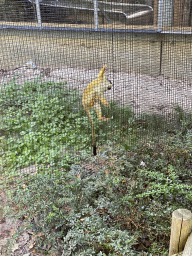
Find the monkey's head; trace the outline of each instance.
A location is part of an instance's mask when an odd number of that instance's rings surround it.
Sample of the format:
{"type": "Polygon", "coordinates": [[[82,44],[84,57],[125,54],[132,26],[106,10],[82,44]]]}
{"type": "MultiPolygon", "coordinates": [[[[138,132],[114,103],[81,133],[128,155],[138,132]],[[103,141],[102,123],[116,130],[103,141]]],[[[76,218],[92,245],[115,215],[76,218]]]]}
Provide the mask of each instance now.
{"type": "Polygon", "coordinates": [[[108,79],[107,80],[109,84],[108,83],[108,88],[106,89],[110,90],[112,86],[112,82],[108,79]]]}
{"type": "Polygon", "coordinates": [[[103,92],[111,89],[112,85],[112,82],[104,77],[103,78],[101,81],[101,89],[103,92]]]}

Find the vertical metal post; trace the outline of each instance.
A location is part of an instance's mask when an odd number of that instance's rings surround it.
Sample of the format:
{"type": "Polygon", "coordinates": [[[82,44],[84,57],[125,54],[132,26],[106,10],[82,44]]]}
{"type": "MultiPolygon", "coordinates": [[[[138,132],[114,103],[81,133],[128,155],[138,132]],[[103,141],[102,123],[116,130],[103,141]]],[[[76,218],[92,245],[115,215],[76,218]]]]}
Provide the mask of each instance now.
{"type": "Polygon", "coordinates": [[[161,41],[160,44],[160,66],[159,75],[163,74],[162,73],[162,61],[163,47],[163,41],[161,41]]]}
{"type": "Polygon", "coordinates": [[[158,11],[158,29],[160,33],[162,30],[162,22],[163,18],[162,20],[163,13],[162,15],[163,7],[163,0],[159,0],[158,11]]]}
{"type": "Polygon", "coordinates": [[[95,29],[97,32],[98,28],[98,0],[94,0],[94,19],[95,29]]]}
{"type": "Polygon", "coordinates": [[[159,0],[158,7],[158,28],[159,32],[161,32],[163,28],[170,27],[172,26],[173,20],[173,5],[174,1],[172,0],[159,0]]]}
{"type": "Polygon", "coordinates": [[[36,0],[36,8],[38,23],[39,27],[42,27],[41,15],[40,8],[39,0],[36,0]]]}

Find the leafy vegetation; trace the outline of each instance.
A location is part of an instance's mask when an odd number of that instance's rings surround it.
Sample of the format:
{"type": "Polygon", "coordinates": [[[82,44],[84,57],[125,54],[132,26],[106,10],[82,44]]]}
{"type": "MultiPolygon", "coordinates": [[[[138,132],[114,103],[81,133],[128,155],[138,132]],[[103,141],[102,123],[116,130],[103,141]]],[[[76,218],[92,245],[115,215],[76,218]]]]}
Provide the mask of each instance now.
{"type": "Polygon", "coordinates": [[[66,256],[87,255],[168,255],[168,248],[170,233],[170,220],[172,211],[178,208],[192,209],[192,125],[191,114],[184,113],[178,106],[172,119],[168,120],[161,116],[146,115],[136,116],[132,113],[129,107],[121,108],[115,103],[111,104],[109,109],[104,108],[103,112],[107,117],[112,113],[110,122],[99,122],[94,115],[98,145],[98,153],[96,157],[91,156],[91,129],[86,115],[81,105],[81,99],[76,91],[68,88],[66,84],[50,82],[41,83],[37,79],[34,83],[28,82],[23,86],[17,85],[14,81],[9,85],[4,86],[0,93],[1,139],[1,163],[3,167],[0,171],[2,179],[0,186],[2,190],[7,186],[7,195],[10,203],[4,210],[4,215],[13,215],[17,218],[23,219],[24,226],[13,235],[13,239],[17,239],[18,234],[29,228],[34,235],[36,253],[40,251],[44,255],[61,255],[66,256]],[[28,167],[35,166],[35,171],[28,167]]]}

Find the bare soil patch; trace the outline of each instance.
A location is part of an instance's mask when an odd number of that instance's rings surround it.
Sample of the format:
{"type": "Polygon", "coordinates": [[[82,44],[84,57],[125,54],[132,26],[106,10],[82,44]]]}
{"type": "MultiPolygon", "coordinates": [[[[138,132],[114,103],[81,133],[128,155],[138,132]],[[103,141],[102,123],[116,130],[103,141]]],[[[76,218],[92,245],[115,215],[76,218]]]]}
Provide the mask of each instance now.
{"type": "MultiPolygon", "coordinates": [[[[183,108],[184,111],[189,112],[192,108],[192,87],[190,81],[184,81],[168,78],[169,77],[159,76],[153,77],[149,75],[132,73],[118,72],[107,72],[106,74],[107,78],[111,80],[113,84],[113,89],[107,92],[106,95],[109,101],[117,101],[122,106],[130,105],[135,113],[139,114],[144,113],[153,114],[169,114],[173,112],[175,106],[178,105],[183,108]]],[[[97,77],[99,70],[97,69],[88,70],[83,68],[71,68],[65,67],[58,69],[43,68],[41,67],[34,69],[26,67],[22,67],[11,71],[1,70],[0,75],[0,85],[7,84],[14,79],[16,83],[23,84],[27,81],[32,81],[38,78],[41,82],[50,81],[67,83],[67,85],[74,89],[75,87],[81,95],[85,88],[91,80],[97,77]]]]}

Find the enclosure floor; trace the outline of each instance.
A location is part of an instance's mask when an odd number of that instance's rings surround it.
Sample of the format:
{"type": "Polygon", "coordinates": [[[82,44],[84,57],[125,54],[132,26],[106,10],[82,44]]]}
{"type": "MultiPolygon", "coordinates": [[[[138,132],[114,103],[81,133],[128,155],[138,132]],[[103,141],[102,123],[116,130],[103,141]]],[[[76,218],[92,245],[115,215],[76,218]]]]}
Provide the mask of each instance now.
{"type": "MultiPolygon", "coordinates": [[[[111,72],[107,71],[106,74],[107,78],[111,80],[113,84],[112,90],[106,92],[106,96],[109,101],[116,101],[119,105],[123,107],[127,105],[130,105],[133,111],[137,114],[145,113],[154,114],[168,115],[172,113],[176,105],[180,105],[187,112],[191,111],[192,107],[192,86],[188,81],[184,81],[163,77],[165,76],[157,76],[155,77],[142,74],[119,72],[111,72]]],[[[66,67],[53,69],[40,67],[34,70],[31,68],[23,67],[14,71],[6,72],[0,75],[0,85],[9,83],[13,78],[18,83],[23,85],[27,81],[33,81],[39,77],[40,82],[50,81],[67,83],[70,88],[77,89],[81,96],[85,88],[91,80],[97,77],[99,70],[95,69],[90,70],[82,68],[72,68],[66,67]]]]}

